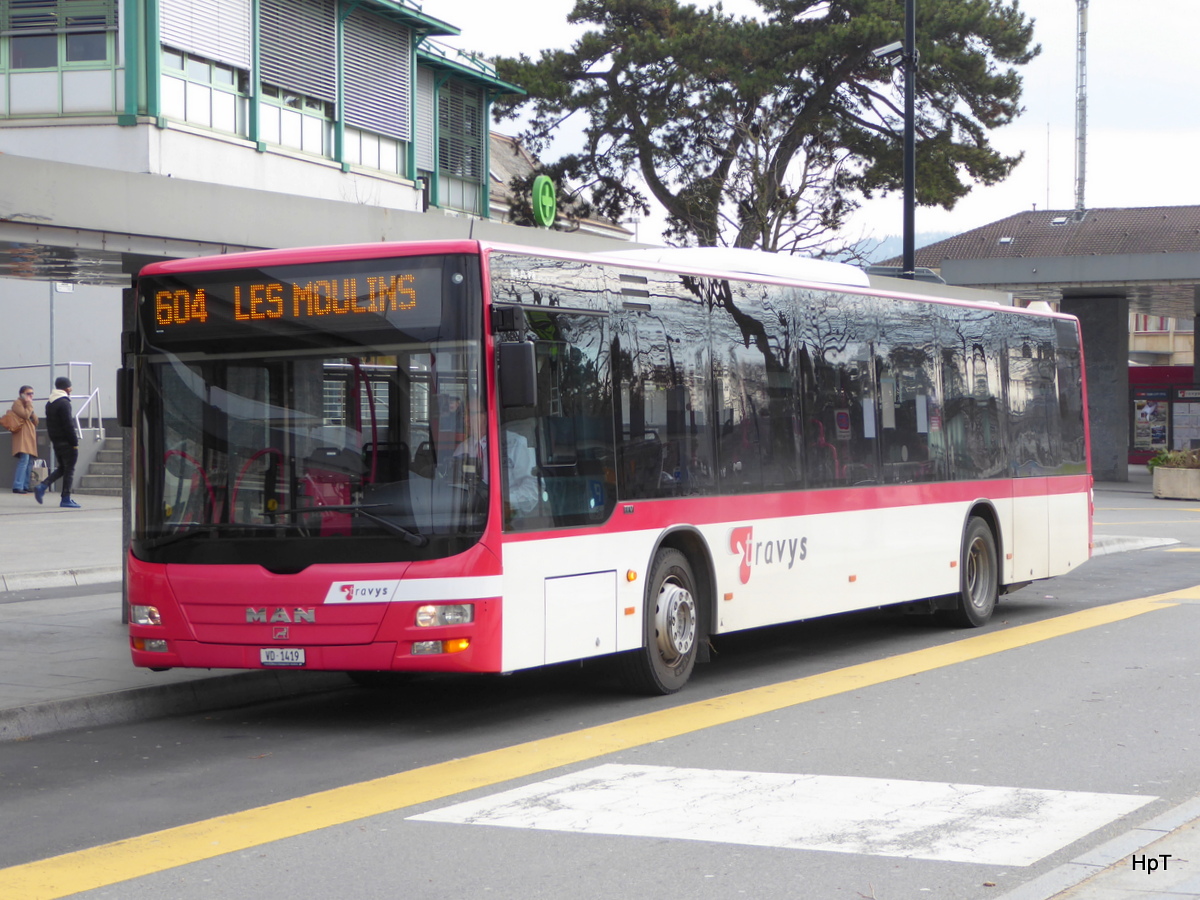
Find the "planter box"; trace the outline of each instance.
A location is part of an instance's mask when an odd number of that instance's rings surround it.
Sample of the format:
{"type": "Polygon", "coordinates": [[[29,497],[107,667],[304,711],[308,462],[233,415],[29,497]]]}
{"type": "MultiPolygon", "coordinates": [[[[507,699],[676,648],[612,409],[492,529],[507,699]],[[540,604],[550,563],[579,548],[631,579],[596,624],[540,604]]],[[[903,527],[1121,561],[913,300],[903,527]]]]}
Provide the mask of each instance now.
{"type": "Polygon", "coordinates": [[[1156,466],[1153,471],[1153,494],[1155,498],[1172,499],[1200,500],[1200,469],[1172,468],[1161,466],[1156,466]]]}

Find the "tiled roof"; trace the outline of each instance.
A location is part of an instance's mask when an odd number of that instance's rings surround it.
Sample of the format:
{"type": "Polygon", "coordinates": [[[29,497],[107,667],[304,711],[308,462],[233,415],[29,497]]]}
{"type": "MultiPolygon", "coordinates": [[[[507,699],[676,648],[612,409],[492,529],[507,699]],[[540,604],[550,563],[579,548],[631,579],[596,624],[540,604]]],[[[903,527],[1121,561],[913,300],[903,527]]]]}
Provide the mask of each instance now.
{"type": "MultiPolygon", "coordinates": [[[[529,177],[538,171],[538,161],[516,138],[495,132],[490,132],[490,196],[493,215],[502,221],[507,217],[512,192],[509,186],[515,176],[529,177]]],[[[594,216],[583,220],[579,223],[581,228],[598,233],[611,234],[627,241],[633,234],[619,224],[601,216],[594,216]]]]}
{"type": "Polygon", "coordinates": [[[1073,210],[1033,210],[1023,212],[916,250],[915,265],[937,269],[947,260],[996,259],[1026,257],[1061,257],[1127,254],[1200,252],[1200,206],[1171,206],[1164,207],[1088,209],[1081,221],[1075,221],[1073,210]]]}
{"type": "Polygon", "coordinates": [[[491,195],[495,198],[500,198],[507,201],[511,194],[509,184],[515,176],[528,176],[534,173],[538,167],[536,161],[517,139],[492,131],[490,135],[491,195]]]}

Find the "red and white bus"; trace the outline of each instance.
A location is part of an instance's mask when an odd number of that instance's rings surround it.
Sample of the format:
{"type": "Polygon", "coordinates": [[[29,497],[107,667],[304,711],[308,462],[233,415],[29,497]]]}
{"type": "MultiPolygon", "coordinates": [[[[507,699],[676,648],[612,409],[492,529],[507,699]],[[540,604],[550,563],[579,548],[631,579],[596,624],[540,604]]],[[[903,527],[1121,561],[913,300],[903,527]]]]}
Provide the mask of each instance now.
{"type": "Polygon", "coordinates": [[[152,264],[139,276],[121,380],[122,416],[134,429],[133,527],[126,569],[133,662],[138,666],[339,670],[365,681],[378,672],[504,672],[613,653],[632,687],[653,693],[679,690],[718,634],[860,609],[907,603],[967,627],[986,624],[1001,592],[1073,569],[1090,556],[1091,488],[1080,332],[1071,316],[873,290],[859,270],[830,264],[797,273],[773,256],[752,275],[742,253],[725,270],[722,253],[593,256],[455,240],[269,251],[152,264]]]}

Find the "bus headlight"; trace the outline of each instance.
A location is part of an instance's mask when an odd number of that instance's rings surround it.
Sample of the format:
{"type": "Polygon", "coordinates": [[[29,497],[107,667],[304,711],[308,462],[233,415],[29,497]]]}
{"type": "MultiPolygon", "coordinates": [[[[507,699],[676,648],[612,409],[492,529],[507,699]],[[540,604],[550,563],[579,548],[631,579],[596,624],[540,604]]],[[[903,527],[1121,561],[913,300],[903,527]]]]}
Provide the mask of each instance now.
{"type": "Polygon", "coordinates": [[[156,606],[133,605],[130,608],[130,616],[133,623],[139,625],[150,625],[159,626],[162,624],[159,611],[156,606]]]}
{"type": "Polygon", "coordinates": [[[442,641],[424,641],[414,642],[412,646],[412,655],[449,654],[463,652],[470,647],[470,638],[460,638],[442,641]]]}
{"type": "Polygon", "coordinates": [[[163,653],[168,652],[167,640],[153,639],[133,638],[132,643],[133,649],[145,652],[156,652],[163,653]]]}
{"type": "Polygon", "coordinates": [[[469,624],[474,621],[474,604],[454,604],[452,605],[424,605],[417,608],[415,621],[418,627],[426,627],[469,624]]]}

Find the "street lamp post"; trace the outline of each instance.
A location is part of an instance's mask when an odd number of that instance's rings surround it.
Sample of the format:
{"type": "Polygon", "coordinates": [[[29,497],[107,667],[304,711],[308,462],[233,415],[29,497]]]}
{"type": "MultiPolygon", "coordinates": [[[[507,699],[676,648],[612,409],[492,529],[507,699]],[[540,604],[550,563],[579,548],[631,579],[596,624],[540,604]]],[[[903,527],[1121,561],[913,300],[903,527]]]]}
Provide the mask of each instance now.
{"type": "Polygon", "coordinates": [[[903,243],[902,278],[915,279],[915,103],[917,49],[916,51],[915,0],[905,0],[905,42],[904,65],[905,94],[904,99],[903,196],[903,243]]]}
{"type": "Polygon", "coordinates": [[[905,36],[903,42],[896,42],[874,50],[873,55],[894,65],[903,61],[904,93],[903,170],[903,241],[901,278],[915,279],[915,105],[917,60],[915,14],[916,0],[905,0],[905,36]]]}

